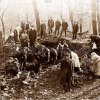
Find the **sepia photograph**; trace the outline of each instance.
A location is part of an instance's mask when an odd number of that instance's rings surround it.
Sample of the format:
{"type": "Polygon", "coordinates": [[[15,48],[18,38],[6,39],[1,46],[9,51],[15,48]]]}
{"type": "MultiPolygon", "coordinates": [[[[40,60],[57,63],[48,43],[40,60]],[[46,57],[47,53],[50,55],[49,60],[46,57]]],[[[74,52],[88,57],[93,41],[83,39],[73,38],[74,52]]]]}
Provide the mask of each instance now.
{"type": "Polygon", "coordinates": [[[100,0],[0,0],[0,100],[100,100],[100,0]]]}

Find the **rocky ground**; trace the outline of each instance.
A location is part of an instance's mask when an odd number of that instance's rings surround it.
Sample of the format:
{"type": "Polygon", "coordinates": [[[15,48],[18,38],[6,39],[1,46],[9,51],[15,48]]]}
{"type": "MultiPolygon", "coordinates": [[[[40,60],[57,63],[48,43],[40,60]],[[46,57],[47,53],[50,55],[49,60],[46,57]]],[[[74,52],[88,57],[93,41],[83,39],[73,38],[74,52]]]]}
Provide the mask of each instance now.
{"type": "MultiPolygon", "coordinates": [[[[59,68],[59,64],[57,65],[50,65],[47,69],[43,70],[37,75],[33,78],[28,77],[28,84],[22,82],[23,80],[24,79],[19,79],[16,77],[10,79],[4,78],[4,76],[2,72],[2,68],[4,67],[6,56],[2,56],[0,59],[0,78],[1,79],[5,79],[4,81],[6,85],[6,86],[5,90],[1,91],[0,92],[0,100],[99,100],[100,98],[100,79],[91,79],[91,77],[85,77],[82,84],[81,85],[77,87],[73,87],[71,92],[65,92],[63,89],[62,85],[60,83],[60,77],[59,68]]],[[[77,45],[82,45],[82,47],[79,46],[79,49],[77,46],[75,47],[71,46],[73,50],[75,50],[80,56],[81,58],[83,52],[87,53],[89,51],[87,43],[88,39],[85,39],[84,37],[84,39],[76,41],[71,41],[74,43],[78,43],[77,45]]]]}

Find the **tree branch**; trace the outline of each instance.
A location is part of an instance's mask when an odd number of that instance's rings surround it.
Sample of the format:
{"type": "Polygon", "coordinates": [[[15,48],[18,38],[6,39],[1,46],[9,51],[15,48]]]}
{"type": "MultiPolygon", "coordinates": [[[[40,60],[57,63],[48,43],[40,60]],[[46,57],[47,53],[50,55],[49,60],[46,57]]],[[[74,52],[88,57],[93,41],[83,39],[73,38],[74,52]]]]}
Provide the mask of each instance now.
{"type": "Polygon", "coordinates": [[[6,7],[3,11],[1,16],[2,18],[2,20],[7,9],[6,7]]]}

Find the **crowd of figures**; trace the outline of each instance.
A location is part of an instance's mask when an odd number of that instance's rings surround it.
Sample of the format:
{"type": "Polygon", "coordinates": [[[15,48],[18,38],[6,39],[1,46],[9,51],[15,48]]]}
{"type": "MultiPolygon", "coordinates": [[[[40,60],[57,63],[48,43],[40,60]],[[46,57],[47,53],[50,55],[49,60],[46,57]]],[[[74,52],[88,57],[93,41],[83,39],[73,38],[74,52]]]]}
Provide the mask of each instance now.
{"type": "MultiPolygon", "coordinates": [[[[44,36],[47,35],[54,35],[59,37],[63,37],[62,36],[64,33],[66,38],[67,37],[68,25],[69,27],[67,20],[66,22],[64,18],[62,21],[62,23],[58,18],[55,22],[51,16],[48,20],[48,21],[47,25],[44,21],[41,21],[40,27],[40,31],[37,33],[36,29],[32,23],[26,23],[22,22],[20,26],[15,28],[14,33],[13,31],[14,37],[14,41],[17,42],[20,40],[21,44],[22,42],[23,44],[24,40],[28,40],[29,37],[30,42],[30,45],[34,45],[32,44],[31,43],[32,42],[34,42],[36,40],[37,36],[37,34],[39,34],[41,38],[41,39],[46,37],[44,36]]],[[[75,21],[74,21],[72,29],[73,37],[72,36],[73,41],[75,39],[77,39],[77,33],[79,29],[78,23],[75,21]]]]}
{"type": "Polygon", "coordinates": [[[51,48],[47,47],[44,45],[40,44],[37,42],[34,43],[34,46],[28,47],[24,47],[22,48],[21,46],[17,46],[16,48],[16,52],[11,56],[7,63],[5,67],[5,70],[6,74],[10,74],[14,76],[19,75],[18,73],[21,72],[26,71],[30,72],[30,75],[33,71],[35,75],[36,74],[39,73],[41,68],[44,69],[48,67],[46,66],[52,64],[54,65],[55,63],[55,66],[58,62],[61,63],[61,68],[60,66],[61,72],[60,70],[61,75],[61,79],[63,79],[60,81],[64,83],[62,83],[65,87],[66,82],[66,78],[67,78],[69,87],[69,89],[71,89],[71,85],[72,73],[74,72],[78,75],[79,73],[83,73],[82,72],[80,65],[79,58],[77,54],[69,49],[68,45],[63,41],[59,41],[59,42],[56,47],[57,48],[51,48]]]}
{"type": "MultiPolygon", "coordinates": [[[[47,67],[47,65],[52,64],[57,64],[59,60],[60,66],[60,70],[61,82],[63,85],[65,90],[66,84],[67,81],[68,83],[68,89],[71,90],[71,84],[75,85],[72,82],[73,78],[73,74],[77,76],[83,73],[82,69],[81,68],[81,64],[78,55],[70,49],[68,45],[64,40],[58,41],[58,42],[55,47],[50,47],[42,44],[37,41],[37,32],[34,26],[29,24],[21,23],[21,25],[20,29],[16,28],[15,28],[13,36],[9,36],[6,42],[5,43],[11,42],[15,44],[15,52],[11,56],[7,62],[5,68],[5,75],[10,74],[13,76],[18,76],[18,78],[20,78],[20,74],[24,71],[26,71],[30,72],[30,75],[34,73],[35,74],[39,73],[41,68],[43,69],[47,67]]],[[[100,49],[99,50],[100,44],[99,46],[97,37],[99,36],[90,36],[91,39],[97,46],[98,47],[92,50],[91,51],[91,58],[92,66],[89,66],[87,69],[91,70],[92,73],[97,76],[100,76],[100,56],[98,55],[97,55],[100,49]]],[[[58,19],[55,23],[55,35],[60,35],[61,36],[64,31],[65,33],[65,37],[67,36],[66,31],[68,27],[68,23],[63,20],[62,24],[61,24],[59,20],[58,19]],[[62,25],[62,26],[61,35],[59,31],[59,30],[61,26],[62,25]]],[[[52,28],[54,27],[54,22],[52,18],[51,17],[48,21],[49,34],[53,33],[52,32],[52,28]]],[[[73,27],[73,39],[76,39],[77,37],[78,25],[75,23],[73,27]]],[[[42,37],[46,31],[46,26],[42,21],[41,27],[41,31],[40,33],[42,39],[42,37]]],[[[86,57],[88,59],[86,54],[85,58],[86,57]]]]}

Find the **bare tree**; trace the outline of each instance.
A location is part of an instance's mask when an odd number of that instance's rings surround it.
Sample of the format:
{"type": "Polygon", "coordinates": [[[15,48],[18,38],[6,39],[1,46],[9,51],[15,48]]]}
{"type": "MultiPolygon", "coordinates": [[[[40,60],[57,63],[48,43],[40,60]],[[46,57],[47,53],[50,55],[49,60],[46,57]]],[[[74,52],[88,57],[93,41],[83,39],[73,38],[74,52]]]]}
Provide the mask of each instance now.
{"type": "Polygon", "coordinates": [[[73,12],[71,8],[70,2],[71,1],[67,0],[68,7],[69,15],[72,27],[73,30],[73,12]]]}
{"type": "Polygon", "coordinates": [[[10,34],[12,32],[13,20],[12,21],[10,27],[10,34]]]}
{"type": "Polygon", "coordinates": [[[60,15],[61,21],[63,19],[62,12],[62,3],[61,1],[59,9],[60,8],[61,8],[60,11],[60,15]]]}
{"type": "Polygon", "coordinates": [[[39,12],[37,8],[37,4],[36,0],[32,0],[33,4],[34,11],[36,20],[37,31],[39,34],[40,30],[40,23],[39,12]]]}
{"type": "Polygon", "coordinates": [[[80,34],[82,35],[82,31],[83,31],[83,3],[82,0],[80,0],[80,2],[78,4],[76,3],[77,5],[75,5],[76,12],[75,12],[77,16],[79,22],[80,34]],[[77,6],[79,6],[79,8],[78,8],[79,10],[77,10],[77,6]],[[80,11],[79,11],[80,10],[80,11]]]}
{"type": "Polygon", "coordinates": [[[98,28],[98,32],[100,35],[100,0],[97,0],[97,16],[98,28]]]}
{"type": "Polygon", "coordinates": [[[2,29],[4,37],[5,37],[5,30],[4,19],[4,15],[6,11],[7,8],[5,8],[2,12],[0,18],[2,25],[2,29]]]}
{"type": "Polygon", "coordinates": [[[27,24],[29,22],[29,18],[27,8],[25,12],[27,24]]]}
{"type": "Polygon", "coordinates": [[[96,15],[96,0],[92,0],[91,6],[92,10],[92,24],[93,34],[96,35],[97,35],[97,28],[96,15]]]}
{"type": "Polygon", "coordinates": [[[80,19],[80,33],[82,33],[83,23],[83,15],[82,17],[83,9],[83,5],[82,7],[83,3],[82,0],[80,0],[80,12],[81,10],[80,19]]]}

